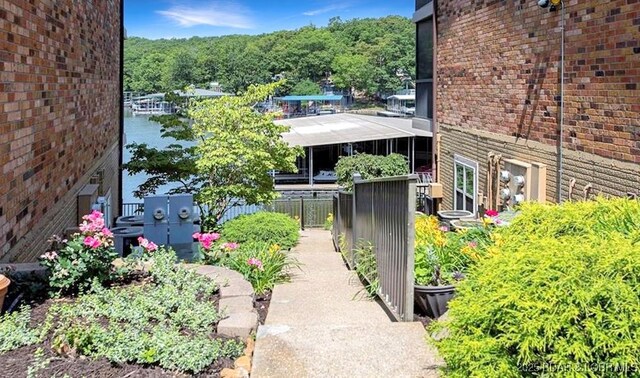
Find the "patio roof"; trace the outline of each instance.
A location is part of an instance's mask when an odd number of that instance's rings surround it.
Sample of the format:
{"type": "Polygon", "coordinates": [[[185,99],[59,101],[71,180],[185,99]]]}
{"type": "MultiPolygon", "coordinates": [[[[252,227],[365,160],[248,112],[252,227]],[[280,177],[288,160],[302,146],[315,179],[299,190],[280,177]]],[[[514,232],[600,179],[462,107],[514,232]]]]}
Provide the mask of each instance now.
{"type": "Polygon", "coordinates": [[[387,97],[387,99],[407,100],[415,100],[415,94],[411,95],[395,95],[387,97]]]}
{"type": "Polygon", "coordinates": [[[291,145],[305,147],[337,144],[411,137],[433,137],[432,132],[412,128],[412,119],[404,118],[394,118],[349,114],[343,114],[326,115],[287,119],[274,121],[279,124],[291,126],[290,132],[283,134],[283,138],[291,145]]]}

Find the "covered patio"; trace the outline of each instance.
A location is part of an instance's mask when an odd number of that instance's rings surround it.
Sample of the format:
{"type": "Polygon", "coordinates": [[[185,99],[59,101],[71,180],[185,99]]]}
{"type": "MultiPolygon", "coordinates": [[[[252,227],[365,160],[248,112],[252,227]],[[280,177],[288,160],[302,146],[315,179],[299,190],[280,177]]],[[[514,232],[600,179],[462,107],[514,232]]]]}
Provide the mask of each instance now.
{"type": "Polygon", "coordinates": [[[304,184],[312,186],[319,183],[336,182],[325,172],[332,172],[341,156],[349,156],[359,152],[377,155],[385,155],[397,153],[407,156],[411,173],[429,173],[431,165],[431,132],[412,128],[410,119],[399,119],[343,113],[323,116],[278,120],[277,123],[290,126],[291,130],[282,137],[291,145],[305,147],[305,157],[298,160],[299,173],[294,175],[288,174],[275,174],[276,184],[304,184]]]}

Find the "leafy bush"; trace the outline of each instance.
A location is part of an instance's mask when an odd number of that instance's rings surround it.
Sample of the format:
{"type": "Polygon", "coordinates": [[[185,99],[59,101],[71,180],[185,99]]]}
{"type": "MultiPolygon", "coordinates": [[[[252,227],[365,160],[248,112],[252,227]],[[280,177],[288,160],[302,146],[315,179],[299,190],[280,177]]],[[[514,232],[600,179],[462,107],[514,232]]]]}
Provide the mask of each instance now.
{"type": "Polygon", "coordinates": [[[377,267],[377,262],[375,254],[373,250],[373,245],[370,243],[359,243],[360,245],[354,249],[354,258],[357,263],[355,270],[360,277],[364,279],[364,289],[367,293],[369,297],[375,297],[380,286],[380,282],[377,267]]]}
{"type": "Polygon", "coordinates": [[[242,244],[249,242],[263,242],[269,244],[277,244],[283,248],[288,249],[294,247],[297,243],[299,239],[299,223],[285,214],[269,212],[256,212],[258,213],[247,215],[243,215],[227,222],[224,224],[222,234],[225,240],[242,244]]]}
{"type": "Polygon", "coordinates": [[[414,267],[415,282],[419,285],[430,285],[435,286],[452,284],[464,278],[467,270],[486,254],[487,249],[492,243],[489,225],[483,228],[473,228],[450,233],[446,227],[441,227],[437,218],[433,216],[417,216],[415,223],[416,232],[415,241],[415,262],[414,267]]]}
{"type": "Polygon", "coordinates": [[[635,376],[640,368],[640,349],[636,343],[640,331],[640,206],[640,202],[620,199],[553,205],[526,204],[510,226],[496,231],[496,244],[489,248],[489,257],[481,260],[457,289],[457,297],[449,303],[450,320],[436,325],[435,329],[447,325],[450,336],[436,343],[447,364],[447,377],[596,377],[635,376]]]}
{"type": "Polygon", "coordinates": [[[324,223],[324,224],[323,228],[326,230],[332,230],[333,227],[334,217],[332,213],[329,213],[324,223]]]}
{"type": "Polygon", "coordinates": [[[107,289],[97,283],[93,285],[91,293],[79,297],[75,303],[60,303],[50,309],[49,316],[55,320],[52,346],[61,353],[72,348],[82,354],[95,358],[102,357],[117,363],[130,362],[144,364],[157,364],[164,368],[198,373],[221,357],[236,357],[242,353],[242,344],[232,340],[228,341],[212,338],[212,332],[220,318],[215,304],[209,299],[217,290],[216,283],[176,264],[176,254],[161,247],[153,255],[154,263],[150,271],[152,282],[120,288],[107,289]]]}
{"type": "Polygon", "coordinates": [[[30,319],[30,309],[24,305],[20,310],[12,313],[6,314],[0,317],[0,354],[28,345],[31,345],[37,342],[39,338],[39,334],[38,330],[29,327],[30,319]]]}
{"type": "Polygon", "coordinates": [[[381,177],[388,177],[408,174],[409,171],[407,158],[400,154],[392,154],[385,156],[365,154],[357,154],[347,157],[341,157],[335,167],[337,178],[337,183],[347,191],[351,191],[353,186],[353,175],[358,172],[364,180],[381,177]]]}
{"type": "Polygon", "coordinates": [[[290,271],[294,268],[299,266],[297,260],[289,255],[288,251],[283,251],[279,245],[275,244],[269,244],[262,242],[255,242],[243,244],[236,250],[229,254],[227,258],[223,260],[223,264],[236,271],[242,274],[252,285],[257,294],[262,294],[268,290],[272,290],[276,284],[289,281],[290,277],[290,271]]]}
{"type": "Polygon", "coordinates": [[[79,225],[81,233],[75,234],[71,240],[63,240],[55,236],[51,240],[51,250],[43,254],[39,259],[41,265],[49,269],[50,273],[49,280],[49,285],[60,292],[68,292],[83,291],[89,288],[92,281],[96,280],[101,283],[113,278],[114,270],[112,263],[118,256],[113,246],[113,235],[110,230],[106,228],[103,214],[94,210],[92,213],[83,217],[83,223],[79,225]]]}

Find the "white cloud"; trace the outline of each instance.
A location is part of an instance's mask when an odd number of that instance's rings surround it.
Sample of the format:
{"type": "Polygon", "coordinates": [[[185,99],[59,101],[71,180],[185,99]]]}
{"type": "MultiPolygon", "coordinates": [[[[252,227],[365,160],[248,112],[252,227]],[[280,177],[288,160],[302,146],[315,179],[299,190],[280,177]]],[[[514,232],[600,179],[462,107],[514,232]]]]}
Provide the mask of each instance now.
{"type": "Polygon", "coordinates": [[[350,7],[350,4],[346,3],[341,3],[343,4],[332,4],[322,8],[317,9],[304,12],[303,11],[303,15],[308,16],[313,16],[326,13],[337,10],[345,9],[350,7]]]}
{"type": "Polygon", "coordinates": [[[159,14],[174,21],[179,25],[186,28],[201,25],[247,29],[253,28],[254,24],[243,7],[232,4],[214,3],[204,7],[194,7],[176,6],[167,10],[155,11],[159,14]]]}

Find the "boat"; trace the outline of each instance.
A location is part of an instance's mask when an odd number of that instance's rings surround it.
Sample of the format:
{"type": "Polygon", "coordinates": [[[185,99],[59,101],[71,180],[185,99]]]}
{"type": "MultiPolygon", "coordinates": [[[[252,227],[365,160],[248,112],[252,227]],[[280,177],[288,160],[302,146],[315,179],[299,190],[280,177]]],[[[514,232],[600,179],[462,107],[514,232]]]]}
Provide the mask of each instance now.
{"type": "Polygon", "coordinates": [[[329,170],[321,170],[318,174],[313,177],[313,180],[319,182],[333,182],[337,181],[337,176],[335,171],[329,170]]]}

